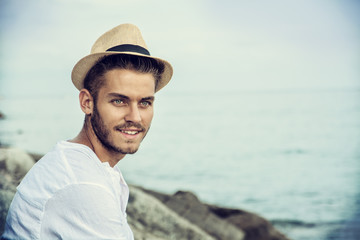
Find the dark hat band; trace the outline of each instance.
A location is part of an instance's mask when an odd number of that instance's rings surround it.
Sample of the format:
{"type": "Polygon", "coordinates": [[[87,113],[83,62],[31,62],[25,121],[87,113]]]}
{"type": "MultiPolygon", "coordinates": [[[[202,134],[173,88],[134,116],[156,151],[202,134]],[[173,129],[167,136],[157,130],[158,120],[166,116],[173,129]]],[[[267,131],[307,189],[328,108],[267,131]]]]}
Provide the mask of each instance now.
{"type": "Polygon", "coordinates": [[[150,56],[150,52],[146,49],[138,45],[126,44],[121,44],[123,45],[118,45],[110,48],[105,51],[109,51],[124,52],[131,52],[138,53],[150,56]]]}

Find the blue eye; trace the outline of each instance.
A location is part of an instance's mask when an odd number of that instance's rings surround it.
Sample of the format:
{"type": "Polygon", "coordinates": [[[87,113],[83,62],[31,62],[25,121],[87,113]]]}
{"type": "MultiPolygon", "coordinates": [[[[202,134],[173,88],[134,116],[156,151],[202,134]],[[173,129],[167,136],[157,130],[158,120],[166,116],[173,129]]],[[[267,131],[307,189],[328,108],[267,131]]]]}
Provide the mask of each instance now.
{"type": "Polygon", "coordinates": [[[120,99],[119,99],[112,100],[113,103],[117,105],[125,103],[124,102],[124,101],[120,99]]]}
{"type": "Polygon", "coordinates": [[[144,107],[146,107],[151,106],[151,102],[147,101],[142,101],[144,102],[140,102],[140,105],[144,107]]]}

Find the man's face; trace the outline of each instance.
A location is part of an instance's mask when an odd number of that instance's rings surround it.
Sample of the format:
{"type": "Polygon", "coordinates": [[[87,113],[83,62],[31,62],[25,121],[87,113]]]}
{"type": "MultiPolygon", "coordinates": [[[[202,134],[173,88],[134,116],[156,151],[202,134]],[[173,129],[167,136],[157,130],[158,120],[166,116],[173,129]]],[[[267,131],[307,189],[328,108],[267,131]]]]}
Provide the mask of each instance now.
{"type": "Polygon", "coordinates": [[[91,125],[99,141],[107,150],[118,153],[125,154],[135,153],[138,149],[140,144],[150,127],[153,116],[153,108],[155,88],[155,81],[153,75],[149,73],[143,74],[131,70],[119,69],[109,70],[105,75],[105,82],[99,91],[96,103],[94,105],[93,113],[91,117],[91,125]]]}

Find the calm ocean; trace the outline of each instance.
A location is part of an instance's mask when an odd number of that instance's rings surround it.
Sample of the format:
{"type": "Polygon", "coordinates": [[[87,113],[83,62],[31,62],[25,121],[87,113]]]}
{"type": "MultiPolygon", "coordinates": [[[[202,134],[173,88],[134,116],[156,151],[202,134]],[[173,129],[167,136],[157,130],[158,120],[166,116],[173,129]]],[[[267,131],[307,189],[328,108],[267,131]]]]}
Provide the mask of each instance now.
{"type": "MultiPolygon", "coordinates": [[[[257,213],[274,222],[277,227],[293,239],[305,240],[334,239],[347,239],[339,234],[348,221],[354,222],[353,217],[360,212],[360,195],[360,90],[316,90],[312,91],[275,91],[269,92],[197,93],[157,94],[155,115],[150,132],[137,153],[122,160],[120,165],[127,182],[167,193],[172,193],[179,189],[194,191],[203,201],[228,207],[240,208],[257,213]]],[[[35,98],[5,98],[0,100],[0,111],[6,115],[6,119],[0,121],[0,136],[1,143],[19,147],[32,152],[46,153],[57,141],[74,137],[81,128],[83,117],[77,102],[77,96],[57,97],[44,96],[35,98]]]]}

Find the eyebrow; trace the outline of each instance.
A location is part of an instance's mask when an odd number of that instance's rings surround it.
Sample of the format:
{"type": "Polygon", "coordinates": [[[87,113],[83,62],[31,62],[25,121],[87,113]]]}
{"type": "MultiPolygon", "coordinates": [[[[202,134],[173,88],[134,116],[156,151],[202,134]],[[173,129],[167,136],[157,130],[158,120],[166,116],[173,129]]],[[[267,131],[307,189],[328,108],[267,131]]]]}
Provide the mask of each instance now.
{"type": "Polygon", "coordinates": [[[155,99],[155,97],[154,96],[151,96],[143,98],[140,100],[145,101],[154,101],[155,99]]]}
{"type": "Polygon", "coordinates": [[[110,96],[112,98],[113,97],[126,99],[130,99],[128,96],[116,93],[111,93],[107,94],[109,98],[110,96]]]}
{"type": "MultiPolygon", "coordinates": [[[[121,98],[123,99],[130,100],[130,97],[127,96],[122,94],[116,93],[110,93],[107,95],[111,98],[112,97],[121,98]]],[[[141,98],[141,101],[154,101],[155,99],[155,97],[153,96],[149,96],[147,97],[141,98]]]]}

